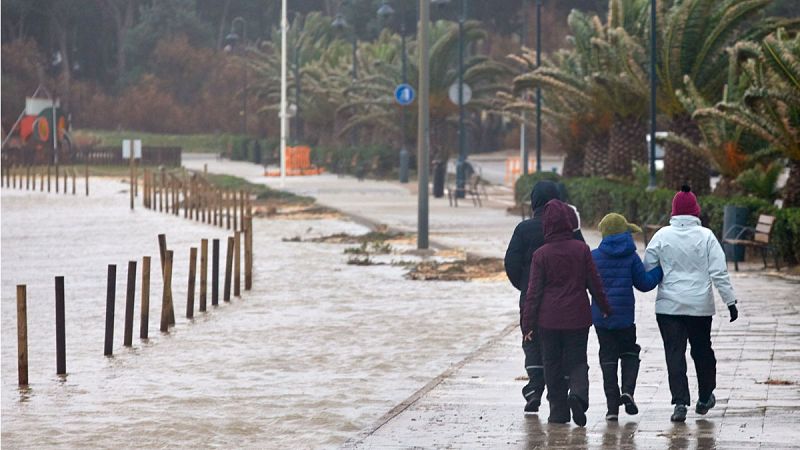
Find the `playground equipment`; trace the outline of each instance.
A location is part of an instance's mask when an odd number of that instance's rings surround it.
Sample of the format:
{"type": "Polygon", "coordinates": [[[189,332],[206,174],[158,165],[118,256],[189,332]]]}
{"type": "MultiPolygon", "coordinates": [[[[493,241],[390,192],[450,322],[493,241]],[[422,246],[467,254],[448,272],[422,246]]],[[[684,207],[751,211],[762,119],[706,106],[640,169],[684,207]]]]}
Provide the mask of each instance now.
{"type": "MultiPolygon", "coordinates": [[[[296,146],[294,147],[286,147],[286,176],[293,176],[318,175],[324,172],[324,169],[311,164],[310,154],[311,150],[309,146],[296,146]]],[[[265,172],[265,176],[280,176],[280,168],[276,169],[270,169],[265,172]]]]}
{"type": "Polygon", "coordinates": [[[43,88],[39,87],[34,93],[32,97],[27,97],[25,109],[6,135],[4,130],[2,145],[3,159],[14,164],[45,164],[69,162],[72,158],[73,149],[69,133],[69,116],[60,105],[60,102],[49,97],[44,98],[36,97],[43,88]]]}

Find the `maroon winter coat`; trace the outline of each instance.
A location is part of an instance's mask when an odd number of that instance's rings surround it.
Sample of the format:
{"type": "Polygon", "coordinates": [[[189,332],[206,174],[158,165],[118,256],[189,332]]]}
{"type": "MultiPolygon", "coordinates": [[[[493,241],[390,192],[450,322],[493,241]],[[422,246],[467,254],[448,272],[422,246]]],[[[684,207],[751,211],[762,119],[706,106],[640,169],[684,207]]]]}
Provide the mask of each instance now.
{"type": "Polygon", "coordinates": [[[573,239],[573,231],[578,225],[575,213],[568,205],[558,200],[551,200],[546,207],[543,218],[543,227],[546,243],[533,253],[528,289],[523,309],[522,329],[523,335],[538,327],[550,329],[577,329],[588,328],[592,323],[590,303],[586,290],[588,288],[601,310],[610,316],[611,311],[589,247],[583,242],[573,239]]]}

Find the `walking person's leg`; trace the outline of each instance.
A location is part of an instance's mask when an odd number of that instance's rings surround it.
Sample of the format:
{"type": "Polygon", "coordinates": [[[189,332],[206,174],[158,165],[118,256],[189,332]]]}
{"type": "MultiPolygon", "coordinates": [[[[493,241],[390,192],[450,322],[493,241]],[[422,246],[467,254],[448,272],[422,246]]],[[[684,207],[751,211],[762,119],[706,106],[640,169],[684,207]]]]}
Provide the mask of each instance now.
{"type": "Polygon", "coordinates": [[[544,374],[547,390],[547,397],[550,407],[548,422],[555,423],[567,423],[570,419],[570,414],[567,399],[567,392],[568,386],[565,378],[568,374],[563,370],[562,361],[562,356],[564,351],[561,333],[559,330],[554,330],[540,329],[539,334],[542,344],[542,353],[544,369],[544,374]]]}
{"type": "Polygon", "coordinates": [[[688,339],[691,346],[690,353],[695,365],[698,383],[698,402],[696,406],[696,411],[701,414],[704,414],[715,405],[715,400],[713,396],[713,391],[716,386],[716,361],[714,352],[712,348],[710,336],[712,320],[712,316],[703,316],[701,317],[692,317],[687,320],[688,326],[688,339]]]}
{"type": "Polygon", "coordinates": [[[624,404],[627,413],[633,415],[638,414],[638,407],[633,399],[640,365],[640,360],[639,356],[641,348],[636,342],[636,328],[634,324],[630,327],[625,329],[617,330],[617,335],[620,346],[621,378],[622,378],[622,394],[619,401],[624,404]]]}
{"type": "Polygon", "coordinates": [[[588,409],[589,401],[589,382],[588,375],[587,350],[589,327],[584,329],[563,331],[564,339],[563,367],[565,372],[569,377],[569,394],[568,398],[573,420],[578,426],[586,426],[586,418],[585,413],[588,409]]]}
{"type": "Polygon", "coordinates": [[[619,355],[620,349],[613,330],[600,327],[595,327],[599,343],[599,357],[600,365],[603,376],[603,383],[607,404],[607,410],[606,419],[611,420],[617,420],[619,407],[620,395],[617,372],[619,355]]]}
{"type": "Polygon", "coordinates": [[[528,413],[538,412],[545,386],[544,369],[542,358],[542,346],[541,339],[535,330],[532,341],[523,341],[522,346],[525,356],[525,367],[528,377],[528,382],[522,389],[522,393],[526,400],[525,412],[528,413]]]}
{"type": "Polygon", "coordinates": [[[687,369],[685,356],[688,334],[684,316],[678,316],[663,314],[657,314],[657,321],[664,346],[670,390],[672,397],[671,403],[676,406],[671,421],[685,421],[686,408],[690,403],[690,395],[686,373],[687,369]]]}

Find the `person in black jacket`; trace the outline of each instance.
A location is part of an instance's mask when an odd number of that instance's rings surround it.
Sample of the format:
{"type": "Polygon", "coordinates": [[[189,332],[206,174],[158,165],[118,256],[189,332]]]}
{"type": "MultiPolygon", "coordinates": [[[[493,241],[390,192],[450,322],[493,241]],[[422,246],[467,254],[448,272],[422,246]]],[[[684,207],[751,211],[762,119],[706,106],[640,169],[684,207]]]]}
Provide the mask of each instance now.
{"type": "MultiPolygon", "coordinates": [[[[521,320],[523,306],[527,289],[532,256],[535,251],[544,244],[544,236],[542,224],[542,219],[546,204],[553,199],[559,199],[562,195],[557,184],[551,181],[543,180],[536,183],[531,193],[532,218],[520,222],[515,228],[504,258],[504,265],[507,276],[512,285],[520,291],[519,303],[521,320]]],[[[526,402],[524,410],[527,415],[538,412],[545,385],[542,357],[541,340],[536,336],[531,340],[522,342],[522,347],[525,354],[525,368],[530,381],[521,390],[526,402]]],[[[583,241],[583,237],[579,229],[574,232],[574,238],[583,241]]]]}

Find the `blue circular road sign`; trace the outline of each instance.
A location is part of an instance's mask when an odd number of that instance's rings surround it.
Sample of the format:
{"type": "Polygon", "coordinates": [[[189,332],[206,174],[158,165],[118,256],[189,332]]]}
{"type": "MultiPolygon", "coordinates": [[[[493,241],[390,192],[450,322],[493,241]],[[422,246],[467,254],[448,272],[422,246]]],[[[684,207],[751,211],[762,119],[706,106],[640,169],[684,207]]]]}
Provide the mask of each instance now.
{"type": "Polygon", "coordinates": [[[403,83],[398,85],[395,90],[395,96],[397,103],[404,106],[412,103],[415,97],[415,93],[413,88],[408,84],[403,83]]]}

